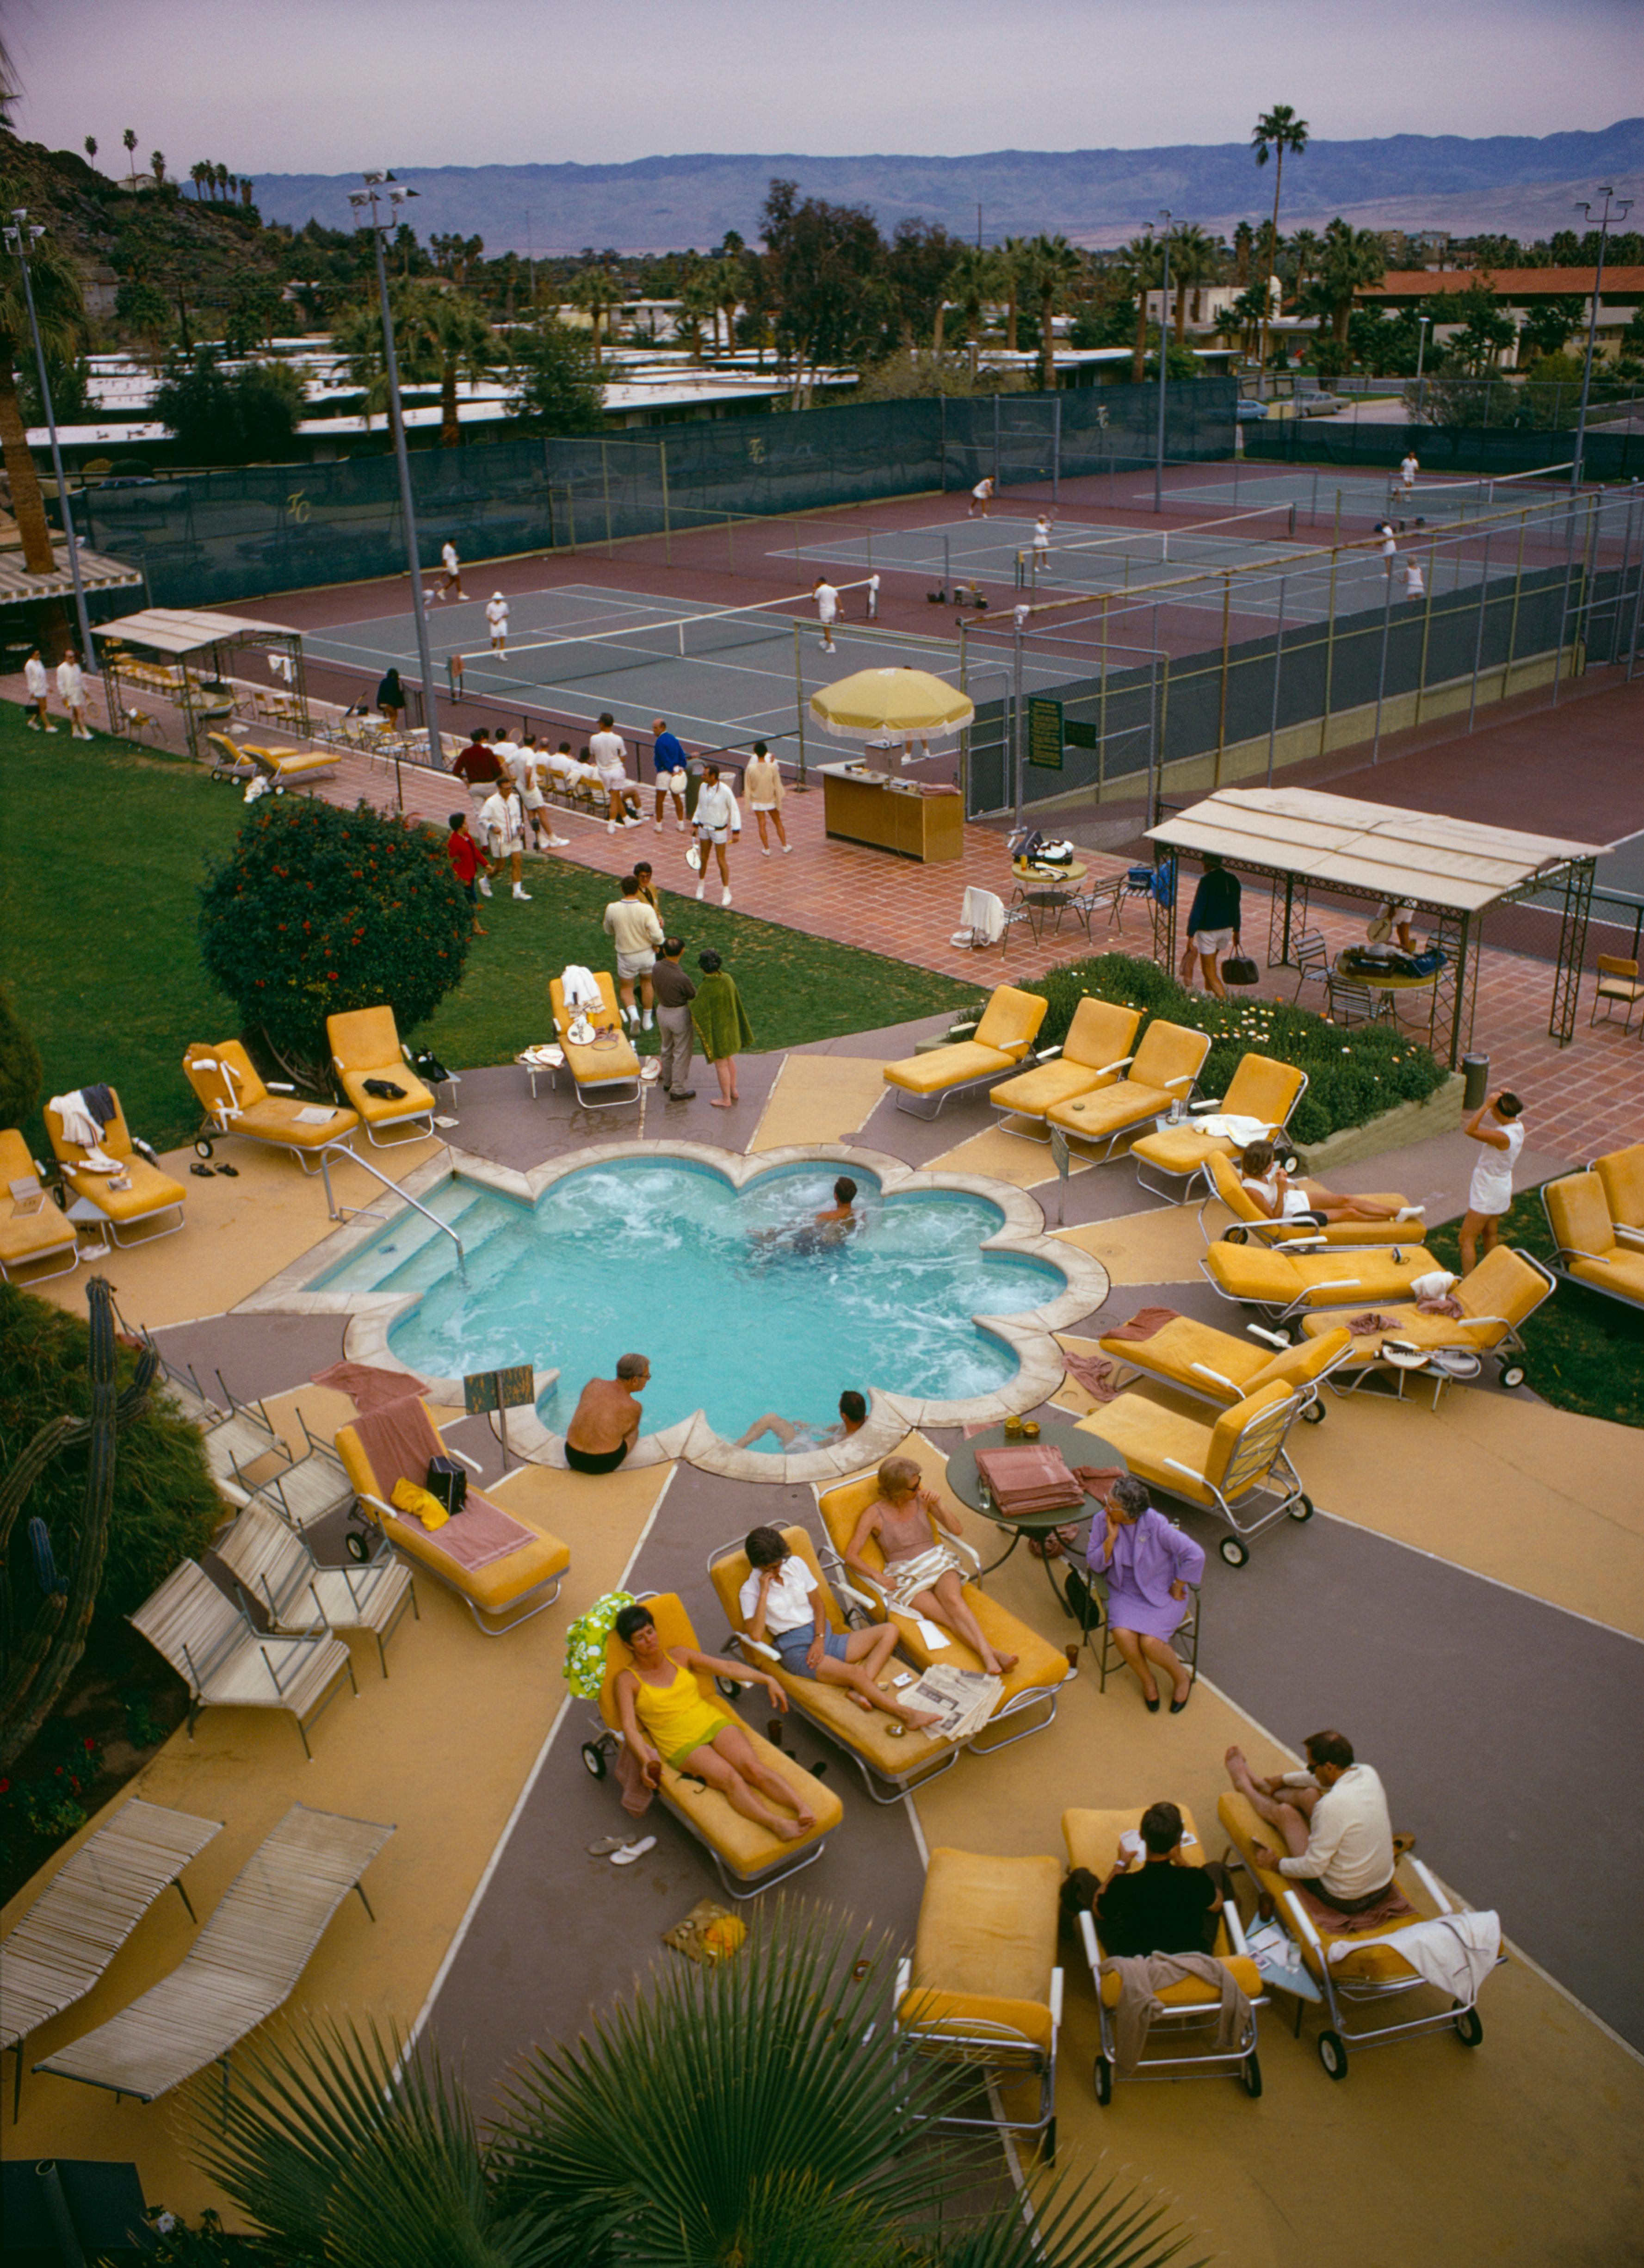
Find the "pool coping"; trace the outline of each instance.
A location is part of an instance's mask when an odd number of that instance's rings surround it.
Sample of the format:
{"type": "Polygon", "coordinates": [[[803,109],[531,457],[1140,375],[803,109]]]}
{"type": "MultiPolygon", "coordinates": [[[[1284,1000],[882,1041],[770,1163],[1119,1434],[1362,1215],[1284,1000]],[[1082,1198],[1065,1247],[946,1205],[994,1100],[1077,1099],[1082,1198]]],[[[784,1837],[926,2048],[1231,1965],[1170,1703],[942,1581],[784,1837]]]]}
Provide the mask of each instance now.
{"type": "MultiPolygon", "coordinates": [[[[701,1410],[638,1440],[624,1465],[638,1468],[682,1459],[725,1478],[825,1484],[891,1453],[915,1426],[982,1426],[1043,1403],[1062,1381],[1065,1363],[1055,1336],[1103,1305],[1111,1284],[1107,1271],[1092,1256],[1048,1233],[1041,1207],[1028,1192],[984,1175],[912,1168],[890,1154],[842,1142],[793,1145],[749,1155],[687,1139],[599,1142],[521,1172],[447,1144],[397,1185],[395,1194],[419,1198],[455,1175],[519,1202],[533,1204],[557,1180],[591,1167],[641,1159],[689,1161],[719,1174],[737,1189],[765,1174],[798,1164],[826,1163],[871,1173],[885,1194],[937,1189],[978,1197],[1001,1212],[1001,1225],[978,1248],[1039,1261],[1056,1269],[1066,1282],[1065,1292],[1036,1307],[1011,1314],[973,1316],[977,1328],[1012,1346],[1019,1366],[1013,1379],[987,1394],[943,1399],[871,1391],[866,1425],[843,1442],[823,1449],[779,1455],[739,1447],[718,1434],[701,1410]]],[[[238,1314],[338,1314],[347,1317],[343,1349],[347,1359],[417,1376],[388,1347],[389,1331],[422,1293],[312,1290],[313,1279],[343,1264],[383,1228],[383,1218],[361,1218],[339,1227],[230,1311],[238,1314]]],[[[527,1406],[508,1415],[509,1447],[519,1455],[551,1468],[565,1468],[564,1442],[527,1406]]],[[[460,1377],[428,1379],[429,1398],[443,1406],[461,1406],[465,1398],[460,1377]]],[[[560,1375],[557,1370],[534,1373],[538,1394],[560,1375]]]]}

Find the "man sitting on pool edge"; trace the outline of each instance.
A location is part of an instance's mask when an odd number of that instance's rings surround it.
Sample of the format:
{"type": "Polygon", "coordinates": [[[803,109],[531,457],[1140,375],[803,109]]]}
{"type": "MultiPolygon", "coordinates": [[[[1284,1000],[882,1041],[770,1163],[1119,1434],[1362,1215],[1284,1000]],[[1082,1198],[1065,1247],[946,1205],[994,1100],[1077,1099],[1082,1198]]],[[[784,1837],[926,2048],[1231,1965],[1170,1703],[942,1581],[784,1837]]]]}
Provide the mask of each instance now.
{"type": "Polygon", "coordinates": [[[774,1412],[768,1412],[756,1421],[733,1446],[748,1448],[767,1432],[775,1434],[785,1451],[795,1454],[831,1447],[859,1432],[866,1422],[868,1408],[865,1396],[854,1389],[846,1389],[838,1399],[839,1422],[830,1425],[789,1420],[774,1412]]]}
{"type": "Polygon", "coordinates": [[[643,1413],[638,1399],[651,1376],[647,1358],[631,1351],[618,1358],[615,1380],[593,1379],[584,1388],[565,1436],[565,1457],[570,1469],[587,1474],[605,1474],[618,1469],[638,1436],[643,1413]]]}

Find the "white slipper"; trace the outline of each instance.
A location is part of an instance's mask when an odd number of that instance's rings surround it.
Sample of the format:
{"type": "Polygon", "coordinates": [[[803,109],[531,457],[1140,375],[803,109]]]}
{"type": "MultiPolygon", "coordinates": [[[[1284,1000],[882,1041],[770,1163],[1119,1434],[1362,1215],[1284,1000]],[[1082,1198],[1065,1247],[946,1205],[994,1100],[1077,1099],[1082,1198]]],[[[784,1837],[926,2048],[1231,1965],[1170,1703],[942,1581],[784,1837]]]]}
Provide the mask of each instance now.
{"type": "Polygon", "coordinates": [[[634,1843],[624,1845],[610,1854],[610,1863],[616,1867],[625,1867],[635,1862],[655,1847],[656,1839],[655,1836],[648,1836],[634,1843]]]}
{"type": "Polygon", "coordinates": [[[588,1854],[600,1857],[608,1857],[616,1852],[629,1847],[627,1837],[619,1835],[602,1837],[587,1846],[588,1854]]]}

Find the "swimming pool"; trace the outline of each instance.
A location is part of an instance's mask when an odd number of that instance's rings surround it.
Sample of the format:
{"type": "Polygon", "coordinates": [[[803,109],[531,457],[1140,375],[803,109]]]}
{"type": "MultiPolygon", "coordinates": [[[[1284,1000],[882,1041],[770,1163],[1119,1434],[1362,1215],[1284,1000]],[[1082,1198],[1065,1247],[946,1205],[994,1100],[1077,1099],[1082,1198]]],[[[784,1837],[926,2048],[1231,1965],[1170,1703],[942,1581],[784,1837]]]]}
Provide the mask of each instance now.
{"type": "Polygon", "coordinates": [[[591,1162],[556,1176],[532,1205],[454,1174],[425,1193],[428,1208],[458,1229],[468,1258],[464,1283],[451,1241],[411,1213],[378,1232],[311,1286],[329,1292],[396,1293],[415,1299],[387,1333],[391,1354],[422,1374],[447,1376],[512,1363],[561,1371],[559,1383],[537,1405],[544,1425],[560,1434],[586,1378],[612,1375],[616,1356],[631,1349],[647,1355],[653,1373],[644,1399],[645,1432],[654,1432],[702,1409],[717,1433],[730,1442],[770,1410],[796,1420],[832,1423],[843,1388],[874,1388],[928,1399],[964,1399],[1007,1387],[1019,1369],[1016,1349],[971,1319],[1037,1310],[1067,1292],[1065,1271],[1037,1257],[978,1248],[1006,1225],[1002,1207],[971,1191],[944,1189],[884,1191],[875,1176],[850,1161],[866,1226],[838,1245],[792,1235],[828,1204],[841,1160],[772,1166],[740,1187],[697,1160],[657,1156],[591,1162]]]}

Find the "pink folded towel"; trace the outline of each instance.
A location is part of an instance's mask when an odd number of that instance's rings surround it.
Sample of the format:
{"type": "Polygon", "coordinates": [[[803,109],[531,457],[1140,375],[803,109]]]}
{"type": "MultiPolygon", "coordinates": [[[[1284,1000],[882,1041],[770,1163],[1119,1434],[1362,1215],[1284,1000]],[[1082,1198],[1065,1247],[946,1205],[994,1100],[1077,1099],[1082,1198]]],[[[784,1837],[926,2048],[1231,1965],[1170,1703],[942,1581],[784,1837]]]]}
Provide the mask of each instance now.
{"type": "MultiPolygon", "coordinates": [[[[536,1539],[535,1532],[470,1490],[462,1510],[432,1532],[423,1531],[431,1547],[471,1573],[536,1539]]],[[[404,1524],[420,1528],[421,1522],[408,1515],[404,1524]]]]}
{"type": "Polygon", "coordinates": [[[428,1382],[413,1373],[343,1359],[312,1375],[311,1382],[320,1387],[341,1391],[353,1401],[362,1416],[410,1396],[419,1396],[428,1392],[428,1382]]]}

